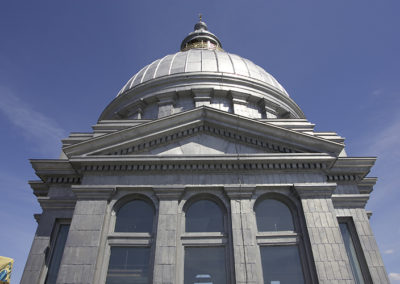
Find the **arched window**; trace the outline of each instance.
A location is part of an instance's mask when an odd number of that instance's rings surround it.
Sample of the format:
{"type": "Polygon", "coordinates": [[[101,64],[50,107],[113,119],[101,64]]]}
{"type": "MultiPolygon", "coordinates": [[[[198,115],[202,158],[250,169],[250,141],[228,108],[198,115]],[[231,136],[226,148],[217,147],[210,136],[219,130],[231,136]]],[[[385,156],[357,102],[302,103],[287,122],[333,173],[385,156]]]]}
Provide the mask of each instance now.
{"type": "Polygon", "coordinates": [[[153,205],[149,201],[138,198],[125,203],[120,207],[115,209],[115,224],[114,231],[109,234],[108,241],[111,247],[107,276],[106,280],[106,284],[143,283],[150,283],[151,273],[151,246],[153,234],[153,223],[155,212],[153,205]]]}
{"type": "Polygon", "coordinates": [[[294,231],[293,220],[292,215],[288,207],[283,203],[277,200],[273,199],[264,199],[255,206],[255,211],[257,218],[257,223],[258,231],[262,232],[281,231],[294,231]]]}
{"type": "Polygon", "coordinates": [[[200,200],[191,205],[187,211],[186,216],[186,232],[224,232],[223,215],[221,209],[215,202],[208,200],[200,200]]]}
{"type": "Polygon", "coordinates": [[[228,236],[226,232],[226,222],[227,214],[220,204],[210,199],[201,199],[189,204],[185,212],[185,232],[182,236],[181,240],[184,247],[184,284],[201,283],[219,283],[223,284],[229,282],[229,278],[226,267],[228,236]]]}
{"type": "Polygon", "coordinates": [[[154,210],[150,204],[144,200],[136,199],[125,204],[117,211],[116,218],[115,232],[145,232],[152,233],[154,210]]]}
{"type": "Polygon", "coordinates": [[[302,264],[299,252],[299,238],[293,220],[292,212],[287,205],[279,200],[270,198],[264,198],[255,204],[254,210],[256,217],[258,231],[257,238],[260,246],[261,262],[262,266],[264,283],[267,284],[275,283],[286,284],[305,284],[302,264]]]}

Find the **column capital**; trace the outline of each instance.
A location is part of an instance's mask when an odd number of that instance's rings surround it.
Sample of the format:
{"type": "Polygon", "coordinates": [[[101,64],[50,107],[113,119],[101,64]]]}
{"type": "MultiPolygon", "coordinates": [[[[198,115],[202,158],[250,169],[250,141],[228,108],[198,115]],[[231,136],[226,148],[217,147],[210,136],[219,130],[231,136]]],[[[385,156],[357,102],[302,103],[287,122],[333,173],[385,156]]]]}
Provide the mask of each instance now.
{"type": "Polygon", "coordinates": [[[295,190],[299,195],[302,198],[329,198],[333,195],[332,194],[336,188],[336,183],[297,183],[293,184],[295,190]]]}
{"type": "Polygon", "coordinates": [[[238,185],[236,186],[224,186],[224,190],[230,199],[244,199],[251,198],[255,189],[255,186],[242,186],[238,185]]]}
{"type": "Polygon", "coordinates": [[[43,210],[70,210],[75,208],[76,200],[72,198],[73,199],[53,199],[46,196],[47,197],[41,197],[41,196],[37,198],[37,199],[40,205],[43,210]]]}
{"type": "Polygon", "coordinates": [[[74,184],[71,188],[78,200],[110,200],[110,199],[116,192],[116,188],[112,186],[98,186],[92,185],[86,186],[82,185],[78,185],[74,186],[74,184]]]}
{"type": "Polygon", "coordinates": [[[185,187],[183,186],[166,186],[162,187],[153,187],[153,190],[158,199],[161,200],[179,199],[183,193],[185,189],[185,187]]]}

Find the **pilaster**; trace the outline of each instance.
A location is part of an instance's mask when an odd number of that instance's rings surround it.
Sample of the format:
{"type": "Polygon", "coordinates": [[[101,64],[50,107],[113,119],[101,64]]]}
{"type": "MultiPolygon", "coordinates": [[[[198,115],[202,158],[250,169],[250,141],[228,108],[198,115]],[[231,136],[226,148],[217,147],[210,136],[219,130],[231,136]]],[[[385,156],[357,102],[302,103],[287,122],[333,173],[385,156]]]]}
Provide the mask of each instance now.
{"type": "Polygon", "coordinates": [[[176,96],[175,92],[171,92],[173,93],[166,93],[157,97],[158,99],[158,118],[160,118],[171,115],[174,113],[174,106],[176,98],[176,96]]]}
{"type": "Polygon", "coordinates": [[[257,262],[260,257],[258,256],[259,252],[258,246],[256,240],[256,227],[254,215],[251,204],[251,197],[255,187],[237,186],[225,187],[225,191],[230,199],[232,227],[232,236],[235,270],[235,275],[236,283],[240,284],[251,283],[259,283],[259,279],[261,279],[261,271],[257,262]]]}
{"type": "Polygon", "coordinates": [[[269,119],[270,118],[277,118],[278,116],[277,109],[277,105],[265,99],[262,99],[259,103],[263,113],[265,113],[265,118],[269,119]]]}
{"type": "Polygon", "coordinates": [[[50,259],[50,251],[52,236],[53,230],[56,224],[57,219],[64,220],[72,218],[72,209],[62,208],[63,202],[58,205],[54,200],[50,203],[53,206],[44,208],[39,220],[37,229],[25,267],[21,280],[21,284],[41,283],[45,280],[50,259]]]}
{"type": "Polygon", "coordinates": [[[194,98],[195,107],[206,106],[211,106],[211,97],[212,89],[193,89],[192,91],[194,96],[193,100],[194,98]]]}
{"type": "Polygon", "coordinates": [[[153,188],[153,189],[159,201],[158,224],[156,240],[155,257],[154,265],[153,282],[155,284],[172,284],[176,283],[176,275],[177,271],[176,260],[177,233],[178,225],[178,201],[184,190],[184,187],[178,188],[160,188],[153,188]]]}
{"type": "Polygon", "coordinates": [[[100,246],[100,240],[109,198],[114,194],[116,188],[110,187],[78,186],[73,186],[72,189],[78,200],[77,201],[61,263],[57,281],[57,283],[93,283],[100,246]]]}
{"type": "Polygon", "coordinates": [[[372,231],[368,217],[368,212],[364,208],[365,204],[357,207],[355,203],[352,208],[336,208],[335,210],[338,217],[347,218],[351,217],[354,223],[358,238],[360,240],[361,248],[367,264],[370,275],[372,279],[373,283],[380,284],[388,284],[390,283],[379,249],[372,231]]]}
{"type": "Polygon", "coordinates": [[[248,105],[248,100],[247,102],[248,95],[237,92],[231,92],[233,109],[234,114],[245,116],[247,116],[249,115],[249,111],[247,107],[248,105]]]}
{"type": "Polygon", "coordinates": [[[294,186],[301,199],[310,240],[318,277],[319,283],[354,283],[349,262],[344,245],[332,201],[331,196],[336,187],[336,183],[323,183],[319,184],[306,183],[302,184],[295,184],[294,186]]]}

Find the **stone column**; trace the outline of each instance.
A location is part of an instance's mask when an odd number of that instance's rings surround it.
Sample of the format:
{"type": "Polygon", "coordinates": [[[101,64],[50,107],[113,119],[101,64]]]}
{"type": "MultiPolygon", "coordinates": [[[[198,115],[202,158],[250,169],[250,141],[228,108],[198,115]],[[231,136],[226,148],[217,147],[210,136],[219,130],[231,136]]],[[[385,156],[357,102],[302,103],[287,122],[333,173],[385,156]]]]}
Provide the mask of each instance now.
{"type": "Polygon", "coordinates": [[[306,184],[294,184],[296,191],[300,196],[312,249],[314,259],[319,283],[354,283],[347,254],[344,246],[334,208],[332,201],[331,196],[336,187],[336,183],[306,184]]]}
{"type": "Polygon", "coordinates": [[[72,189],[78,199],[76,205],[64,251],[57,280],[57,283],[94,283],[94,279],[98,255],[99,254],[100,242],[108,201],[111,196],[115,191],[115,188],[109,187],[105,187],[73,186],[72,189]]]}
{"type": "Polygon", "coordinates": [[[243,187],[235,186],[233,187],[225,187],[225,191],[230,199],[232,227],[232,236],[235,270],[235,279],[237,284],[254,283],[260,283],[261,276],[258,262],[256,261],[261,258],[258,256],[259,251],[256,239],[257,227],[255,222],[254,213],[251,206],[251,197],[255,187],[243,187]]]}
{"type": "Polygon", "coordinates": [[[263,99],[258,103],[265,114],[265,118],[269,119],[270,118],[277,118],[278,115],[277,110],[277,105],[265,99],[263,99]]]}
{"type": "Polygon", "coordinates": [[[232,101],[233,109],[233,113],[239,115],[245,116],[249,116],[249,111],[247,107],[248,103],[247,101],[248,95],[246,94],[231,91],[232,101]]]}
{"type": "Polygon", "coordinates": [[[130,108],[129,110],[129,114],[125,117],[127,117],[130,119],[142,119],[143,117],[143,111],[146,105],[142,98],[141,99],[133,104],[130,108]]]}
{"type": "Polygon", "coordinates": [[[176,263],[177,237],[179,224],[178,223],[178,201],[184,189],[185,188],[154,188],[155,193],[159,200],[158,224],[156,240],[153,280],[153,284],[175,284],[177,271],[176,263]]]}

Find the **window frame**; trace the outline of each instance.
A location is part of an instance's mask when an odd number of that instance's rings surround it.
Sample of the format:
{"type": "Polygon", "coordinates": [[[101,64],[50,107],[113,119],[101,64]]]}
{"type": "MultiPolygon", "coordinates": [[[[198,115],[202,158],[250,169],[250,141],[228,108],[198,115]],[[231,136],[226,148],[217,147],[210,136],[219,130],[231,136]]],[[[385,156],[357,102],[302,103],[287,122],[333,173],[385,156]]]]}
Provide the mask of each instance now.
{"type": "Polygon", "coordinates": [[[262,194],[256,198],[253,206],[253,210],[256,227],[256,243],[259,247],[260,278],[263,284],[264,280],[261,257],[261,247],[268,246],[296,246],[298,250],[303,275],[304,283],[314,283],[311,272],[310,257],[306,247],[306,242],[308,239],[305,232],[304,224],[300,218],[301,214],[300,205],[296,205],[294,201],[289,197],[281,193],[270,192],[262,194]],[[275,200],[284,204],[289,210],[291,213],[294,231],[258,231],[256,209],[257,205],[268,199],[275,200]]]}
{"type": "MultiPolygon", "coordinates": [[[[337,219],[338,221],[340,234],[344,244],[343,236],[340,228],[340,224],[344,224],[346,225],[350,235],[356,254],[357,259],[360,267],[362,276],[364,281],[366,284],[371,283],[373,283],[372,279],[366,259],[361,244],[356,228],[354,221],[352,217],[338,217],[337,219]]],[[[346,254],[349,259],[349,253],[345,246],[346,254]]],[[[351,268],[353,279],[354,277],[354,273],[352,269],[351,268]]]]}
{"type": "Polygon", "coordinates": [[[101,283],[106,283],[111,254],[111,249],[114,247],[128,248],[133,247],[141,247],[150,249],[149,276],[149,283],[152,283],[153,279],[154,261],[155,263],[155,242],[157,231],[157,227],[158,219],[157,221],[158,209],[154,201],[149,197],[143,194],[136,194],[131,194],[118,199],[112,207],[108,231],[106,238],[107,248],[104,254],[105,260],[103,268],[105,272],[103,274],[101,283]],[[115,232],[117,217],[117,212],[125,205],[136,200],[145,201],[153,210],[153,219],[152,230],[150,233],[146,232],[115,232]]]}
{"type": "Polygon", "coordinates": [[[229,206],[217,196],[213,194],[203,193],[197,193],[197,192],[185,201],[182,207],[181,215],[180,228],[181,233],[179,237],[180,244],[178,252],[179,258],[177,265],[181,266],[182,268],[178,278],[178,283],[184,283],[185,279],[184,271],[185,265],[185,248],[202,247],[220,247],[224,248],[225,256],[225,263],[226,279],[227,283],[232,283],[234,276],[234,270],[232,269],[233,263],[233,257],[231,240],[230,215],[229,206]],[[208,200],[215,203],[219,208],[223,217],[223,232],[186,232],[186,213],[192,205],[201,200],[208,200]]]}

